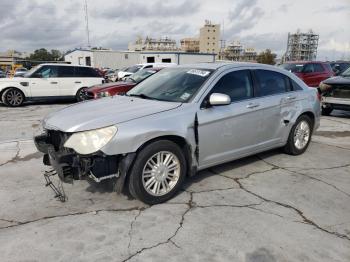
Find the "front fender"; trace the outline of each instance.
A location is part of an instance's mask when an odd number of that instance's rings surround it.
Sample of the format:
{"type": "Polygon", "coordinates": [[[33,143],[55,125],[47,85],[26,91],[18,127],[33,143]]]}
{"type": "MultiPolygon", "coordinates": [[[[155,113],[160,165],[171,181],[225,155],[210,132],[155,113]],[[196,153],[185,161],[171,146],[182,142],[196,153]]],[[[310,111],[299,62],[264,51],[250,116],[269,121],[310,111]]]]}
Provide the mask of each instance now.
{"type": "MultiPolygon", "coordinates": [[[[6,89],[12,88],[16,88],[20,90],[24,93],[25,97],[29,97],[31,96],[29,84],[28,86],[24,86],[19,83],[15,82],[9,82],[7,83],[1,83],[0,86],[0,91],[1,95],[6,89]]],[[[22,81],[25,82],[27,81],[22,81]]]]}

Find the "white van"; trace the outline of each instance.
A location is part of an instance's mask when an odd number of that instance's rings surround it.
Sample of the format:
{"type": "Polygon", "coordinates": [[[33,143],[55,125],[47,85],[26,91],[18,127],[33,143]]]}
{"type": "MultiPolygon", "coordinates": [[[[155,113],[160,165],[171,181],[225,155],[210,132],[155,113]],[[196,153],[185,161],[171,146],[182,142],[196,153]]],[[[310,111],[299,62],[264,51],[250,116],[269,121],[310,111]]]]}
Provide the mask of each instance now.
{"type": "Polygon", "coordinates": [[[85,91],[89,86],[100,84],[104,82],[104,80],[96,70],[91,67],[81,66],[76,66],[65,64],[41,64],[31,69],[22,78],[10,78],[0,79],[0,99],[5,105],[14,107],[22,105],[24,101],[33,100],[67,99],[72,98],[81,101],[85,91]]]}
{"type": "Polygon", "coordinates": [[[142,64],[137,64],[133,66],[127,68],[118,72],[118,78],[119,80],[123,78],[131,75],[143,69],[150,68],[159,68],[175,66],[178,64],[174,63],[144,63],[142,64]]]}

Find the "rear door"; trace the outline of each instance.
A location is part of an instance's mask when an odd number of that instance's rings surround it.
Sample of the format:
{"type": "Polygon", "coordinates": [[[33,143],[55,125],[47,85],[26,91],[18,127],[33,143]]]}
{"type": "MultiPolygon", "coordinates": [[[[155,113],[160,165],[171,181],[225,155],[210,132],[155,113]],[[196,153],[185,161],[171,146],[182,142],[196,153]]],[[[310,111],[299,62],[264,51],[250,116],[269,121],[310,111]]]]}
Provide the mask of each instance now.
{"type": "Polygon", "coordinates": [[[75,95],[74,88],[75,83],[74,72],[74,67],[72,66],[59,66],[58,69],[60,80],[59,88],[59,92],[60,96],[66,96],[68,97],[73,96],[75,95]]]}
{"type": "Polygon", "coordinates": [[[308,63],[307,65],[306,63],[303,69],[303,79],[305,83],[309,86],[313,87],[317,87],[321,81],[322,81],[327,78],[328,78],[328,74],[321,64],[317,63],[308,63]]]}
{"type": "Polygon", "coordinates": [[[258,69],[260,70],[254,70],[254,75],[257,82],[260,110],[259,119],[259,125],[257,131],[258,142],[260,149],[272,147],[284,141],[285,135],[290,129],[290,122],[297,112],[297,103],[300,99],[300,93],[301,87],[299,90],[293,89],[292,80],[287,76],[281,73],[275,71],[258,69]]]}

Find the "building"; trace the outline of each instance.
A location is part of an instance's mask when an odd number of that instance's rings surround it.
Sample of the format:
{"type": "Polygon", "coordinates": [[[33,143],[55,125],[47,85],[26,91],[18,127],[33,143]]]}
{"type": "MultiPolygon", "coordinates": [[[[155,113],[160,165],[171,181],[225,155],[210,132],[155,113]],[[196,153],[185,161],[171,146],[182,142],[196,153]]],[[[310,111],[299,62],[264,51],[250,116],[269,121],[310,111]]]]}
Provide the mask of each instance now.
{"type": "Polygon", "coordinates": [[[308,33],[303,33],[298,30],[297,33],[292,34],[288,32],[287,50],[283,58],[284,61],[311,61],[316,59],[318,45],[319,35],[315,34],[311,29],[308,33]]]}
{"type": "Polygon", "coordinates": [[[177,51],[168,52],[160,51],[124,51],[102,50],[82,50],[78,49],[67,53],[64,57],[64,61],[77,65],[85,65],[100,68],[109,68],[118,69],[141,63],[166,63],[187,64],[205,62],[215,62],[216,54],[210,54],[192,53],[177,51]]]}
{"type": "Polygon", "coordinates": [[[129,43],[128,48],[129,51],[177,51],[179,50],[177,46],[176,41],[167,37],[157,39],[151,38],[147,36],[144,40],[140,37],[133,43],[129,43]]]}
{"type": "Polygon", "coordinates": [[[198,53],[200,48],[200,43],[199,38],[184,38],[180,40],[181,46],[181,50],[185,52],[189,52],[198,53]]]}
{"type": "Polygon", "coordinates": [[[6,70],[11,69],[17,65],[22,63],[25,57],[29,55],[26,53],[19,52],[14,50],[8,50],[8,51],[0,53],[0,69],[6,70]]]}
{"type": "Polygon", "coordinates": [[[205,24],[201,29],[200,27],[199,44],[199,52],[202,53],[212,53],[219,54],[220,48],[219,42],[220,40],[220,25],[218,24],[213,24],[209,21],[207,20],[206,19],[205,24]]]}
{"type": "Polygon", "coordinates": [[[225,60],[241,62],[256,62],[257,57],[257,53],[254,48],[244,48],[242,44],[238,41],[232,41],[220,54],[220,59],[225,60]]]}

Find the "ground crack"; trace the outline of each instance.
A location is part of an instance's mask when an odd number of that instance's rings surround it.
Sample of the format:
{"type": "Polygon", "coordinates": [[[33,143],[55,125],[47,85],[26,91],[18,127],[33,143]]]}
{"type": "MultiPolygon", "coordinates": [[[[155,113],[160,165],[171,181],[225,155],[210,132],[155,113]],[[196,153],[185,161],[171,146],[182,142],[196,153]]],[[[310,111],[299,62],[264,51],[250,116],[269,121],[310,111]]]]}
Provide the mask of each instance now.
{"type": "Polygon", "coordinates": [[[16,163],[14,162],[18,161],[20,152],[19,141],[16,142],[16,147],[17,151],[15,156],[11,159],[7,161],[6,162],[1,164],[0,167],[6,165],[10,163],[16,163]]]}
{"type": "MultiPolygon", "coordinates": [[[[123,212],[139,210],[141,210],[142,211],[150,207],[133,207],[135,208],[115,209],[103,209],[95,210],[80,212],[64,214],[61,215],[47,216],[32,220],[26,221],[13,221],[13,222],[18,224],[1,227],[0,226],[0,230],[2,229],[6,229],[21,226],[40,221],[44,221],[45,220],[59,218],[72,216],[76,216],[88,214],[97,214],[101,212],[123,212]]],[[[0,219],[6,221],[8,220],[2,219],[0,219]]],[[[7,221],[11,222],[11,219],[7,221]]]]}
{"type": "Polygon", "coordinates": [[[179,225],[175,231],[168,239],[164,241],[151,246],[142,248],[131,255],[122,261],[123,262],[129,261],[129,260],[138,255],[144,252],[144,251],[152,249],[165,244],[170,243],[174,245],[175,247],[180,248],[173,240],[173,238],[177,235],[179,231],[183,226],[184,220],[187,213],[195,206],[193,202],[193,192],[185,191],[188,192],[190,195],[190,199],[188,203],[186,203],[188,207],[182,215],[179,225]]]}

